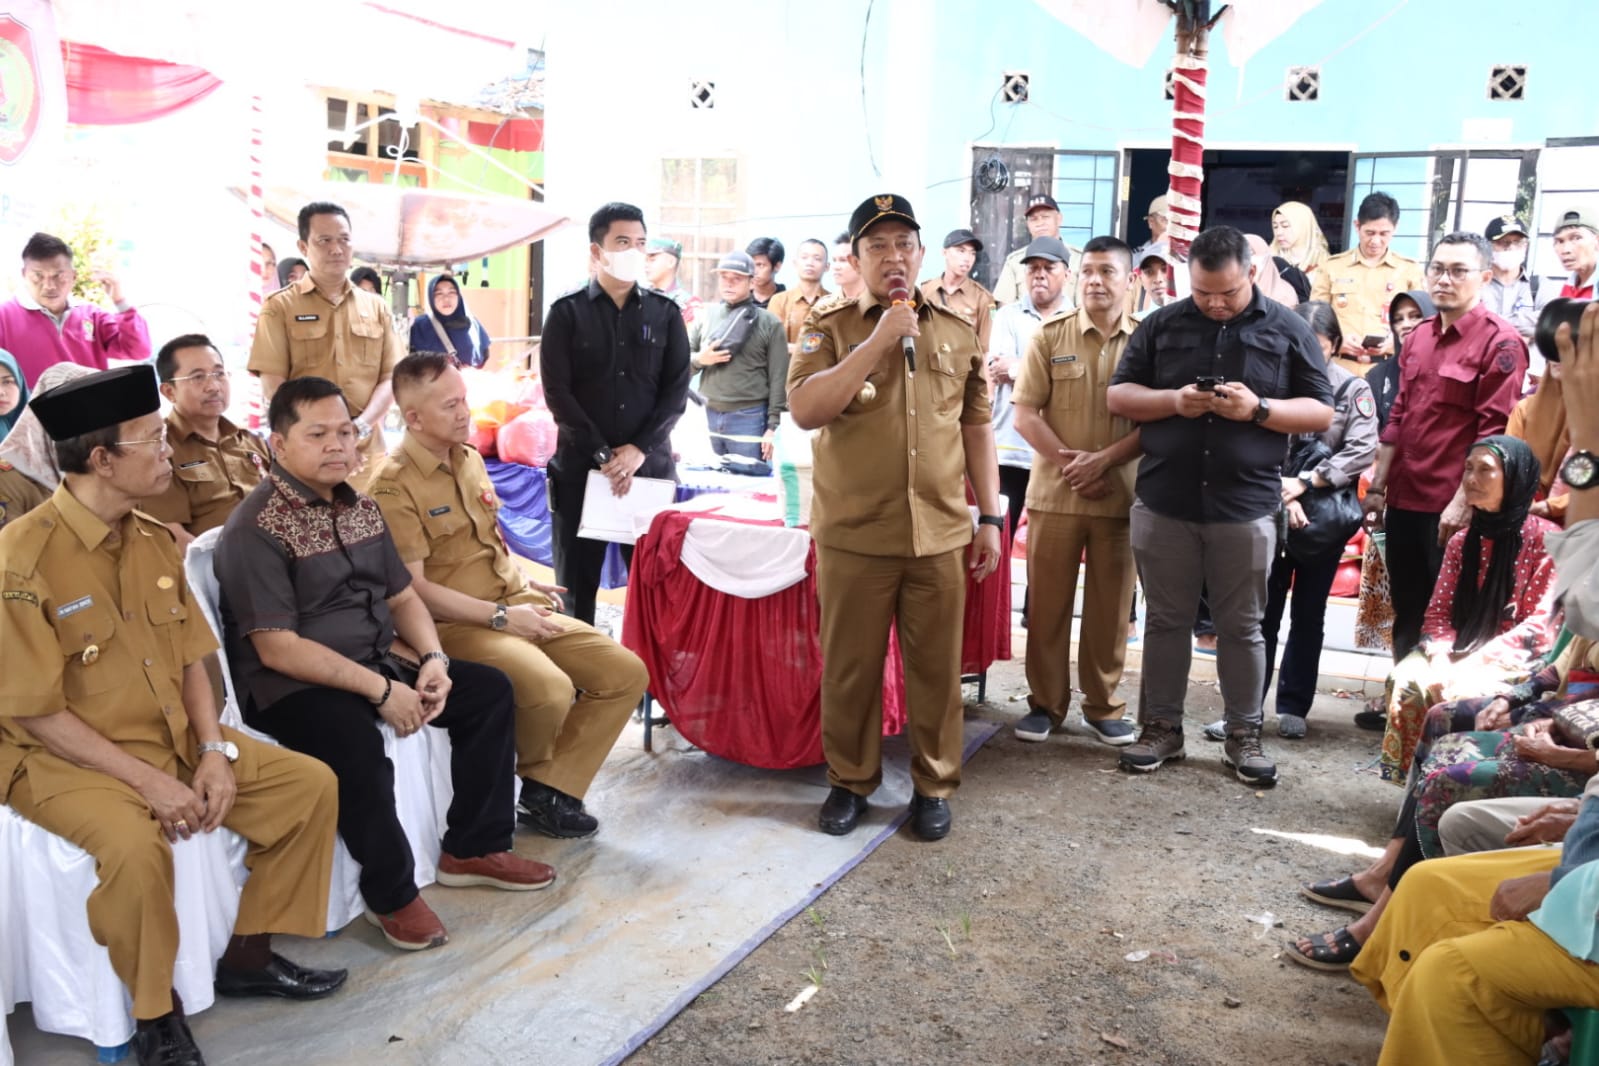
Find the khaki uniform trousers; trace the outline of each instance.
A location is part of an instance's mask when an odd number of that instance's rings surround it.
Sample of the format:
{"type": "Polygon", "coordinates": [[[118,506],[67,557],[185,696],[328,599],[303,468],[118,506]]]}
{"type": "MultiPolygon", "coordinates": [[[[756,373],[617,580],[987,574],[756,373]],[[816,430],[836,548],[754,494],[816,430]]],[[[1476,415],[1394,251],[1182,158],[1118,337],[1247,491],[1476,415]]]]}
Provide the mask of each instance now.
{"type": "MultiPolygon", "coordinates": [[[[172,850],[145,800],[133,789],[107,775],[83,771],[94,783],[36,802],[25,771],[13,782],[8,804],[21,816],[84,849],[96,860],[98,884],[87,900],[88,925],[96,942],[107,948],[114,971],[131,992],[135,1019],[153,1019],[173,1010],[173,973],[179,941],[172,850]]],[[[283,933],[318,939],[325,934],[337,817],[337,782],[325,763],[224,729],[224,735],[241,749],[234,769],[238,796],[223,825],[248,841],[245,863],[251,874],[242,889],[234,931],[236,935],[283,933]]],[[[192,772],[174,759],[175,776],[188,785],[192,772]]]]}
{"type": "Polygon", "coordinates": [[[1350,972],[1392,1013],[1378,1066],[1458,1066],[1463,1063],[1535,1063],[1543,1040],[1545,1010],[1566,1007],[1599,1007],[1599,966],[1573,957],[1529,921],[1495,923],[1489,916],[1489,903],[1502,880],[1552,870],[1560,860],[1559,850],[1531,847],[1434,860],[1416,865],[1404,876],[1371,940],[1364,946],[1350,972]]]}
{"type": "Polygon", "coordinates": [[[1080,563],[1086,550],[1087,572],[1078,642],[1078,677],[1084,696],[1082,707],[1084,718],[1096,721],[1120,719],[1127,703],[1116,695],[1126,658],[1126,621],[1131,611],[1135,572],[1127,518],[1094,517],[1028,510],[1027,540],[1029,604],[1026,661],[1031,706],[1047,712],[1056,727],[1066,719],[1071,695],[1070,670],[1071,630],[1080,563]]]}
{"type": "MultiPolygon", "coordinates": [[[[502,670],[511,680],[515,696],[515,733],[518,774],[581,800],[648,686],[647,670],[640,658],[588,624],[561,614],[552,614],[548,619],[563,627],[563,633],[539,642],[479,626],[442,622],[437,628],[446,654],[502,670]]],[[[513,598],[512,602],[539,602],[513,598]]]]}
{"type": "Polygon", "coordinates": [[[820,614],[820,640],[823,659],[821,698],[822,738],[831,784],[867,796],[881,783],[882,687],[890,625],[895,622],[904,666],[907,727],[912,750],[911,775],[917,792],[927,797],[949,797],[959,785],[963,738],[960,662],[966,583],[965,548],[926,557],[870,556],[818,545],[816,574],[820,614]]]}

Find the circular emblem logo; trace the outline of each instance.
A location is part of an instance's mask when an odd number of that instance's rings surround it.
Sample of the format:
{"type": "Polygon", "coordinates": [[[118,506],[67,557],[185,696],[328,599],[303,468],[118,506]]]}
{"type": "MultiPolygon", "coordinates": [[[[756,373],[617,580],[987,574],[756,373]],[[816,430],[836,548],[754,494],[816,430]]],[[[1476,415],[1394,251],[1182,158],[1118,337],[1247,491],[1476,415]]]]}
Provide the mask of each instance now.
{"type": "Polygon", "coordinates": [[[31,31],[11,15],[0,13],[0,164],[15,163],[27,149],[38,126],[41,112],[41,90],[35,45],[31,31]]]}

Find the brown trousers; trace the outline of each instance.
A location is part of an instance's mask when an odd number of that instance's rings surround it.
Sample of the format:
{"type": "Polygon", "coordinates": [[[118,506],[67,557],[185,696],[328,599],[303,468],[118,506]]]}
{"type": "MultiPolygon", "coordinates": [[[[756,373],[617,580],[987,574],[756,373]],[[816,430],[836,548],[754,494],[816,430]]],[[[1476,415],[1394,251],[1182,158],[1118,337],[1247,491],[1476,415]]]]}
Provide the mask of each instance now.
{"type": "Polygon", "coordinates": [[[1127,518],[1093,517],[1029,510],[1027,539],[1029,600],[1026,669],[1031,705],[1048,713],[1056,727],[1065,720],[1071,696],[1070,667],[1071,630],[1080,563],[1086,551],[1087,572],[1078,642],[1078,678],[1083,694],[1083,717],[1096,721],[1118,719],[1125,713],[1126,702],[1115,695],[1125,664],[1128,618],[1132,603],[1135,571],[1127,518]]]}
{"type": "Polygon", "coordinates": [[[867,796],[881,783],[882,685],[890,626],[895,621],[904,664],[907,728],[912,750],[911,773],[917,793],[932,797],[949,797],[959,785],[963,737],[960,662],[966,582],[966,549],[918,558],[863,555],[817,545],[817,575],[823,667],[821,698],[822,736],[830,783],[867,796]]]}
{"type": "MultiPolygon", "coordinates": [[[[81,847],[95,858],[99,881],[86,904],[93,939],[107,949],[113,969],[131,991],[135,1019],[153,1019],[173,1010],[173,971],[179,942],[172,850],[146,802],[135,790],[106,775],[83,771],[92,783],[36,802],[25,772],[14,781],[7,803],[21,816],[81,847]]],[[[239,746],[241,755],[234,767],[238,795],[223,825],[248,841],[245,863],[251,873],[242,890],[234,931],[238,935],[281,933],[317,938],[325,933],[337,816],[337,786],[332,772],[322,762],[224,729],[225,736],[239,746]]],[[[189,784],[192,771],[179,763],[176,777],[189,784]]]]}
{"type": "Polygon", "coordinates": [[[509,676],[515,693],[515,726],[518,775],[582,799],[648,685],[647,669],[637,656],[586,623],[555,613],[549,618],[564,628],[561,634],[538,643],[506,632],[456,623],[440,623],[438,628],[443,649],[451,656],[498,668],[509,676]]]}

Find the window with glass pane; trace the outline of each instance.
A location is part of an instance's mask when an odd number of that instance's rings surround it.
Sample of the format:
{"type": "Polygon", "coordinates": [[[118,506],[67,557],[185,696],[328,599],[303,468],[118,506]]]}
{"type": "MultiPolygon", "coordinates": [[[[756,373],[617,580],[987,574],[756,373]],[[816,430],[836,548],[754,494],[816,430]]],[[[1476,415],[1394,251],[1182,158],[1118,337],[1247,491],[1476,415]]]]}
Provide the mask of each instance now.
{"type": "Polygon", "coordinates": [[[714,271],[718,258],[736,247],[735,221],[739,213],[738,160],[729,157],[669,158],[661,160],[661,213],[658,225],[660,234],[683,244],[678,283],[703,298],[715,292],[714,271]]]}

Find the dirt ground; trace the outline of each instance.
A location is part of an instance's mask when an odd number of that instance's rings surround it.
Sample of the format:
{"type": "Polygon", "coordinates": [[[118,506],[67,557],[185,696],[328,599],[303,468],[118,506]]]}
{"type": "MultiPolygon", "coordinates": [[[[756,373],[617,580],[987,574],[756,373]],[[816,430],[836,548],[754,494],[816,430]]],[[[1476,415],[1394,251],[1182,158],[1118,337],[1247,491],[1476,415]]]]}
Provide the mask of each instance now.
{"type": "MultiPolygon", "coordinates": [[[[1386,1018],[1363,989],[1345,976],[1314,973],[1277,958],[1286,935],[1335,928],[1341,918],[1298,897],[1296,883],[1364,865],[1318,842],[1257,833],[1324,834],[1379,846],[1390,831],[1400,792],[1363,770],[1377,755],[1380,737],[1353,727],[1354,700],[1319,696],[1306,742],[1281,742],[1268,721],[1267,749],[1278,761],[1281,783],[1259,795],[1223,769],[1219,745],[1203,739],[1198,728],[1221,713],[1214,683],[1190,685],[1186,759],[1145,777],[1115,770],[1115,751],[1081,735],[1057,736],[1044,744],[1018,742],[1008,726],[1025,711],[1020,661],[995,665],[985,705],[968,704],[967,713],[1006,724],[967,764],[949,839],[925,845],[903,830],[754,952],[629,1060],[631,1066],[726,1064],[897,1066],[916,1064],[1182,1064],[1290,1062],[1300,1066],[1364,1066],[1376,1061],[1386,1018]],[[821,987],[797,1013],[784,1009],[815,977],[821,987]],[[1268,911],[1284,925],[1270,930],[1260,921],[1268,911]]],[[[1138,677],[1130,672],[1121,690],[1134,699],[1138,677]]]]}

